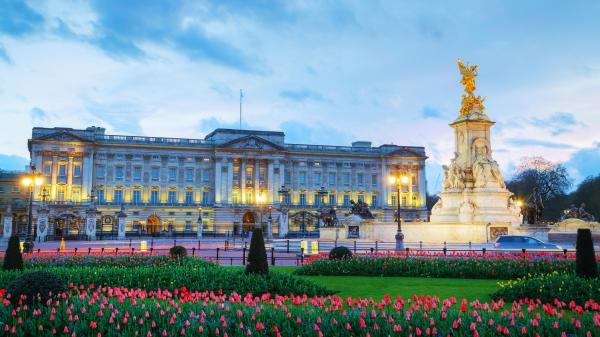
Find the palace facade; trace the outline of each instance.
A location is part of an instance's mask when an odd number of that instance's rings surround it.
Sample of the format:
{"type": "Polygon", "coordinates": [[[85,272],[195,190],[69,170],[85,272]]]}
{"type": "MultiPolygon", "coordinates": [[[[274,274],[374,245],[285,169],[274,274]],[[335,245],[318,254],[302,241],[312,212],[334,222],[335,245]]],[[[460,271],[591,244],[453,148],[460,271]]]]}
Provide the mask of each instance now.
{"type": "Polygon", "coordinates": [[[33,165],[44,178],[44,185],[37,187],[34,193],[34,218],[41,206],[48,210],[48,238],[69,235],[85,235],[84,225],[87,212],[92,206],[97,210],[97,236],[116,235],[119,216],[124,218],[126,236],[149,235],[196,235],[200,227],[204,235],[238,234],[256,225],[271,221],[273,235],[282,237],[315,233],[319,229],[318,210],[325,205],[336,207],[338,215],[348,212],[352,200],[367,202],[378,221],[394,221],[398,201],[405,221],[427,220],[425,166],[425,148],[393,145],[372,146],[371,142],[357,141],[348,146],[309,145],[286,143],[284,132],[225,129],[218,129],[200,139],[107,135],[104,128],[94,127],[83,129],[35,127],[28,145],[33,165]],[[387,182],[390,175],[404,175],[410,177],[400,193],[387,182]],[[196,226],[200,216],[203,226],[196,226]]]}

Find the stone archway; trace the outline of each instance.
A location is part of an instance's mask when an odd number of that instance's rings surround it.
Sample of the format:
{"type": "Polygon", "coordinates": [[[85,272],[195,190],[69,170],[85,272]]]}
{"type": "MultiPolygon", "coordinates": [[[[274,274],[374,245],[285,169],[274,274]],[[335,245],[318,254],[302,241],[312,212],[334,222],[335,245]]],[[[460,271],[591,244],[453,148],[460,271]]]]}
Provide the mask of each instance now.
{"type": "Polygon", "coordinates": [[[243,228],[244,232],[248,232],[252,230],[256,225],[257,221],[257,218],[255,213],[250,211],[248,211],[243,215],[242,220],[243,228]]]}
{"type": "Polygon", "coordinates": [[[156,215],[151,215],[147,218],[146,225],[146,231],[149,235],[153,235],[160,232],[161,228],[161,218],[156,215]]]}

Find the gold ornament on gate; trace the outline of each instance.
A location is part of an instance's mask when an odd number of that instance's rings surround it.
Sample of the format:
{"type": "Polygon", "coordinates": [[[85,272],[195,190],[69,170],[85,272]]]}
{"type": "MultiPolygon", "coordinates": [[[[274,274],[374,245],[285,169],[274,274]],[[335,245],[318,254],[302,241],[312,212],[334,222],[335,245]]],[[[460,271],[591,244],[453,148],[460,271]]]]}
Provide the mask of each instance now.
{"type": "Polygon", "coordinates": [[[463,64],[462,60],[458,58],[458,65],[462,78],[460,82],[462,84],[467,95],[462,94],[462,99],[460,112],[460,116],[465,117],[474,112],[482,114],[485,108],[483,103],[486,100],[480,96],[475,96],[474,93],[476,86],[475,79],[478,75],[477,69],[479,64],[471,66],[468,64],[463,64]]]}

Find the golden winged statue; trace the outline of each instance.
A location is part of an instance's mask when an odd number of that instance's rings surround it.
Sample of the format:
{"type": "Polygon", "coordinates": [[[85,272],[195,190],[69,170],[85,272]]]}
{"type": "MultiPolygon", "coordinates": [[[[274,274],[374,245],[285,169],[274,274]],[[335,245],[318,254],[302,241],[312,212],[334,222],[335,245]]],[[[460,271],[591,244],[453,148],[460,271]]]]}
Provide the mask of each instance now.
{"type": "Polygon", "coordinates": [[[470,66],[467,62],[466,66],[459,57],[458,62],[459,70],[462,76],[460,83],[464,86],[464,89],[467,95],[462,95],[462,99],[460,112],[461,116],[468,116],[471,112],[483,113],[485,108],[483,104],[486,98],[481,98],[481,96],[474,96],[474,92],[476,89],[475,79],[478,75],[477,68],[480,65],[476,65],[470,66]]]}

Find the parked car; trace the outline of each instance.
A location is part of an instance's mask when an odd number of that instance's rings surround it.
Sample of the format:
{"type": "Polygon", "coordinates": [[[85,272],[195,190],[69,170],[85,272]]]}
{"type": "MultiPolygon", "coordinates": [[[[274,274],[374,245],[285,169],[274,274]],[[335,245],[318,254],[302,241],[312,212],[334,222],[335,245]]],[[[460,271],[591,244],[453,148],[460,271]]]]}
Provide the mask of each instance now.
{"type": "Polygon", "coordinates": [[[539,250],[561,250],[563,249],[559,246],[551,243],[547,243],[532,237],[527,236],[509,235],[504,235],[497,238],[494,243],[493,246],[494,249],[516,249],[539,250]]]}

